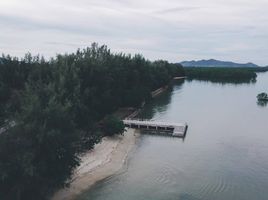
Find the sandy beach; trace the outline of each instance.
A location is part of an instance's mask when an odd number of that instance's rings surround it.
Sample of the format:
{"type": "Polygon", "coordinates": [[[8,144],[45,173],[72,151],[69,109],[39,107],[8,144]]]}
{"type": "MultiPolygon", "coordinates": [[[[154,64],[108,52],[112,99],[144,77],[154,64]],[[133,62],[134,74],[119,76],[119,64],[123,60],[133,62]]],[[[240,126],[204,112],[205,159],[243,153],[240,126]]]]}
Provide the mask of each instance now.
{"type": "Polygon", "coordinates": [[[52,200],[72,200],[84,191],[88,189],[92,186],[97,182],[106,178],[114,174],[122,168],[126,160],[128,154],[135,145],[136,141],[139,134],[133,129],[127,129],[123,136],[106,137],[102,139],[100,143],[96,145],[94,149],[81,156],[81,164],[75,171],[69,188],[66,188],[58,191],[52,198],[52,200]]]}

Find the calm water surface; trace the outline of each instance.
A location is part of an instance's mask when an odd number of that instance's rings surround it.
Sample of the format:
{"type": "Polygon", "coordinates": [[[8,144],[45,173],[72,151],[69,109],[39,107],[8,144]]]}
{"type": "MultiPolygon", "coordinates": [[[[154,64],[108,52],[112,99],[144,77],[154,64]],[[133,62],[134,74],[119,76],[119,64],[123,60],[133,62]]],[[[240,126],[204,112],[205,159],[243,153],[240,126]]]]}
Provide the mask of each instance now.
{"type": "Polygon", "coordinates": [[[101,182],[77,199],[82,200],[200,200],[268,200],[268,106],[256,104],[256,95],[261,92],[268,91],[268,73],[258,74],[257,82],[253,84],[221,84],[197,81],[176,83],[171,91],[167,92],[146,106],[142,114],[143,118],[176,122],[188,122],[189,128],[185,140],[176,138],[148,135],[142,135],[135,150],[130,157],[126,167],[118,174],[101,182]]]}

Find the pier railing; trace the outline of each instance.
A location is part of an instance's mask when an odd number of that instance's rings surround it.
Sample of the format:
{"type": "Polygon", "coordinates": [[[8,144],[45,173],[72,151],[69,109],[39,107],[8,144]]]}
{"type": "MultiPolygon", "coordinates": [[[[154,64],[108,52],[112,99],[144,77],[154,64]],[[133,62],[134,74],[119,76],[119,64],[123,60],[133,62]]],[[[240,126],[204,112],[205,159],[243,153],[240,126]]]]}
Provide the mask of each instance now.
{"type": "Polygon", "coordinates": [[[186,123],[176,123],[164,122],[140,119],[127,119],[123,120],[123,124],[124,123],[126,127],[139,129],[156,131],[167,132],[171,132],[173,136],[182,137],[184,137],[186,133],[188,127],[186,123]]]}

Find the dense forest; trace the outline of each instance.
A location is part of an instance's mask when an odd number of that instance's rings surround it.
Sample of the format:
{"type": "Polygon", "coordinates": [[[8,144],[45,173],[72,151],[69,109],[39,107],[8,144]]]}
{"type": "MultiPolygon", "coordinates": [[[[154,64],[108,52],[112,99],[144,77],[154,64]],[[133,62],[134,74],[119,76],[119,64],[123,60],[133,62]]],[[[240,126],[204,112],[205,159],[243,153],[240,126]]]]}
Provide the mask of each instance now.
{"type": "Polygon", "coordinates": [[[186,67],[188,68],[183,68],[185,69],[185,73],[188,79],[207,80],[214,82],[223,82],[240,83],[245,82],[245,83],[254,81],[258,75],[254,72],[266,71],[263,69],[264,70],[260,70],[257,68],[229,68],[209,67],[186,67]]]}
{"type": "MultiPolygon", "coordinates": [[[[82,152],[92,148],[99,141],[103,134],[98,122],[120,107],[139,107],[142,101],[150,99],[151,91],[167,84],[174,76],[184,76],[184,71],[180,64],[171,64],[165,61],[158,61],[152,62],[147,60],[140,55],[131,56],[120,53],[113,53],[105,46],[99,46],[94,43],[91,47],[69,54],[59,55],[47,61],[42,57],[28,54],[22,59],[4,55],[0,58],[0,163],[0,199],[17,200],[39,200],[46,199],[57,189],[65,186],[72,173],[73,169],[78,166],[80,161],[78,155],[82,152]]],[[[107,129],[111,135],[113,130],[121,129],[116,125],[113,129],[107,129]]],[[[106,124],[113,123],[113,118],[106,124]]]]}
{"type": "Polygon", "coordinates": [[[251,67],[247,69],[254,72],[267,72],[268,71],[268,67],[251,67]]]}

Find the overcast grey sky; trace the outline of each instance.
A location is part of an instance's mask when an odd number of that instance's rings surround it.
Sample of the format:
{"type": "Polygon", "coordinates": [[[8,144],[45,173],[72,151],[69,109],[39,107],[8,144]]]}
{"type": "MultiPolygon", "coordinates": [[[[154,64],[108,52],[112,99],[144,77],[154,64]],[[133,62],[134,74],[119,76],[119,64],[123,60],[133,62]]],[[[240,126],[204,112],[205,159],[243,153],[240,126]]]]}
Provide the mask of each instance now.
{"type": "Polygon", "coordinates": [[[241,62],[254,62],[260,65],[268,65],[268,0],[139,0],[0,0],[0,53],[8,53],[15,56],[23,56],[25,52],[39,53],[47,57],[53,56],[57,53],[73,52],[78,48],[83,48],[94,42],[101,44],[106,44],[114,51],[122,51],[128,53],[140,53],[151,60],[164,59],[174,62],[197,59],[207,59],[211,58],[241,62]]]}

